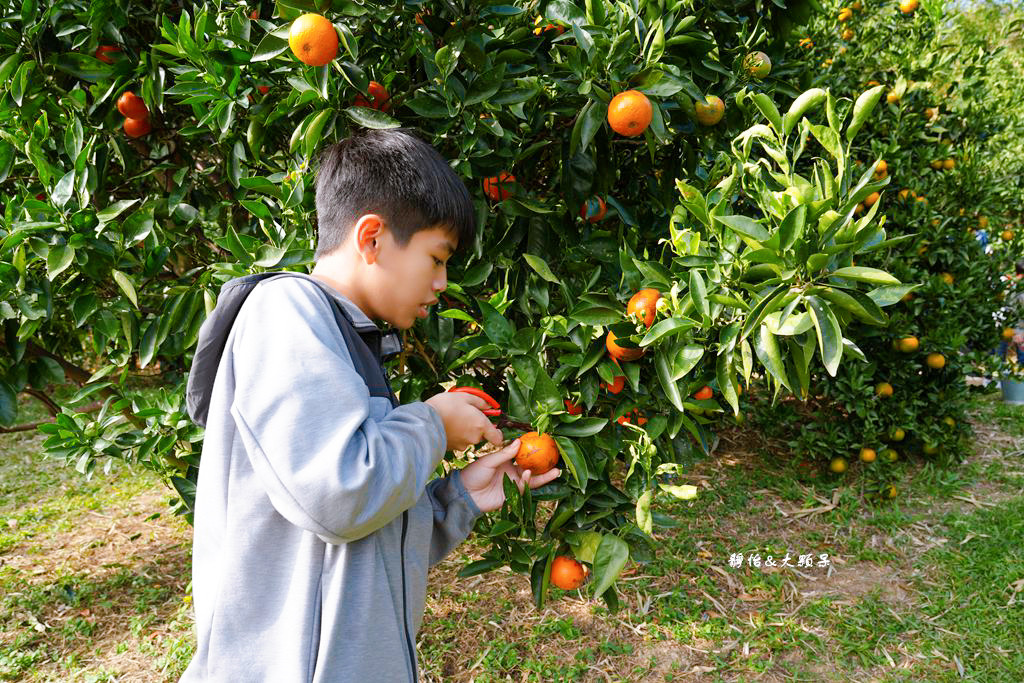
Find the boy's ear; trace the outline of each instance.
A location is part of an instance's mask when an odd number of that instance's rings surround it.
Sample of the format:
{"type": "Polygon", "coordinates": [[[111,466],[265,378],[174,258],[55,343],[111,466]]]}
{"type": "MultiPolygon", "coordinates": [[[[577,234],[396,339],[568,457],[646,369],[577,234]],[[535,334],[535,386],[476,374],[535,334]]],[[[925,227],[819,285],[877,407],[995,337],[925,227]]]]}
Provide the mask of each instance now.
{"type": "Polygon", "coordinates": [[[374,263],[379,253],[384,229],[384,221],[378,214],[367,214],[362,216],[357,220],[353,231],[357,249],[368,265],[374,263]]]}

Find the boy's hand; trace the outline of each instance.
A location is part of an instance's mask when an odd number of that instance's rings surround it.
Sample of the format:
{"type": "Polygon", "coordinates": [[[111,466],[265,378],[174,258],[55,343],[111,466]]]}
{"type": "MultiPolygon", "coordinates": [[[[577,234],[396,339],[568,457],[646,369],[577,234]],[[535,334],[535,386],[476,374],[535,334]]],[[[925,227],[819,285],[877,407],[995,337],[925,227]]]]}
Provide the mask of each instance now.
{"type": "Polygon", "coordinates": [[[485,400],[472,394],[460,392],[443,392],[424,401],[436,410],[442,418],[447,438],[447,450],[459,451],[476,444],[485,439],[498,447],[503,443],[503,436],[500,430],[491,423],[489,418],[481,411],[492,408],[485,400]]]}
{"type": "Polygon", "coordinates": [[[542,486],[557,478],[561,472],[559,468],[554,468],[533,479],[531,470],[521,470],[513,461],[519,449],[520,440],[516,439],[504,448],[479,458],[461,470],[462,483],[480,510],[486,513],[500,508],[504,503],[503,475],[507,473],[521,493],[527,485],[532,489],[542,486]]]}

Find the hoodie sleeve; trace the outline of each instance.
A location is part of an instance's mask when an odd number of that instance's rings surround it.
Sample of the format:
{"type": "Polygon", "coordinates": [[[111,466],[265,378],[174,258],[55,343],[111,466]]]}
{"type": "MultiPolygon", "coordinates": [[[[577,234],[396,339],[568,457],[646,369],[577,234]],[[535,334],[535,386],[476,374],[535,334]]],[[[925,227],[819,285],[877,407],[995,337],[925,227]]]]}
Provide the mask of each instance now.
{"type": "Polygon", "coordinates": [[[368,535],[412,507],[423,494],[430,475],[445,454],[446,436],[439,413],[422,401],[397,407],[380,420],[371,417],[369,392],[338,332],[329,299],[315,288],[294,278],[254,288],[236,319],[232,348],[235,391],[230,410],[255,472],[276,510],[292,523],[332,543],[350,542],[368,535]]]}
{"type": "Polygon", "coordinates": [[[433,566],[442,560],[460,543],[467,538],[473,527],[475,521],[482,513],[465,488],[461,479],[461,470],[455,470],[448,475],[430,482],[427,486],[427,492],[432,504],[434,521],[430,547],[429,565],[433,566]]]}

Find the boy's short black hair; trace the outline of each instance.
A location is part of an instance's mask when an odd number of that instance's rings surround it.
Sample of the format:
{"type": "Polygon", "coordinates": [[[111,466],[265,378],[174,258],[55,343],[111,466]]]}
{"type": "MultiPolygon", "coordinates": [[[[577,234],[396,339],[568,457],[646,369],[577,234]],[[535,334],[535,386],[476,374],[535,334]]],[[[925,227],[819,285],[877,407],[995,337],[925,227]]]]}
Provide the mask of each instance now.
{"type": "Polygon", "coordinates": [[[470,195],[464,184],[441,155],[430,145],[418,138],[409,129],[397,128],[385,130],[366,130],[324,148],[317,159],[319,164],[315,184],[315,199],[318,221],[318,238],[314,260],[319,260],[341,246],[358,218],[369,213],[381,215],[398,246],[405,248],[416,232],[436,227],[447,228],[456,237],[459,250],[473,244],[476,237],[476,222],[470,195]]]}

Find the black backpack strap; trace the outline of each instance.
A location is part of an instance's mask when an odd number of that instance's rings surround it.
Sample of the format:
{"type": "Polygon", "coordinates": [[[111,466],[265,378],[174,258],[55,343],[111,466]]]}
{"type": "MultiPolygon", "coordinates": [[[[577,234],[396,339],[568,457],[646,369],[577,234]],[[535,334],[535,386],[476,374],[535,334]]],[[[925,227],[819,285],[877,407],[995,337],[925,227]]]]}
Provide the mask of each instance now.
{"type": "Polygon", "coordinates": [[[395,331],[384,335],[375,325],[356,325],[325,284],[308,274],[288,271],[279,271],[252,274],[235,278],[222,285],[215,309],[201,327],[187,383],[186,398],[187,410],[194,423],[206,427],[213,385],[231,328],[243,303],[254,288],[264,280],[275,277],[294,276],[309,280],[318,286],[328,298],[356,370],[363,377],[371,396],[388,398],[394,408],[398,406],[398,400],[391,387],[382,363],[401,351],[402,341],[395,331]]]}

